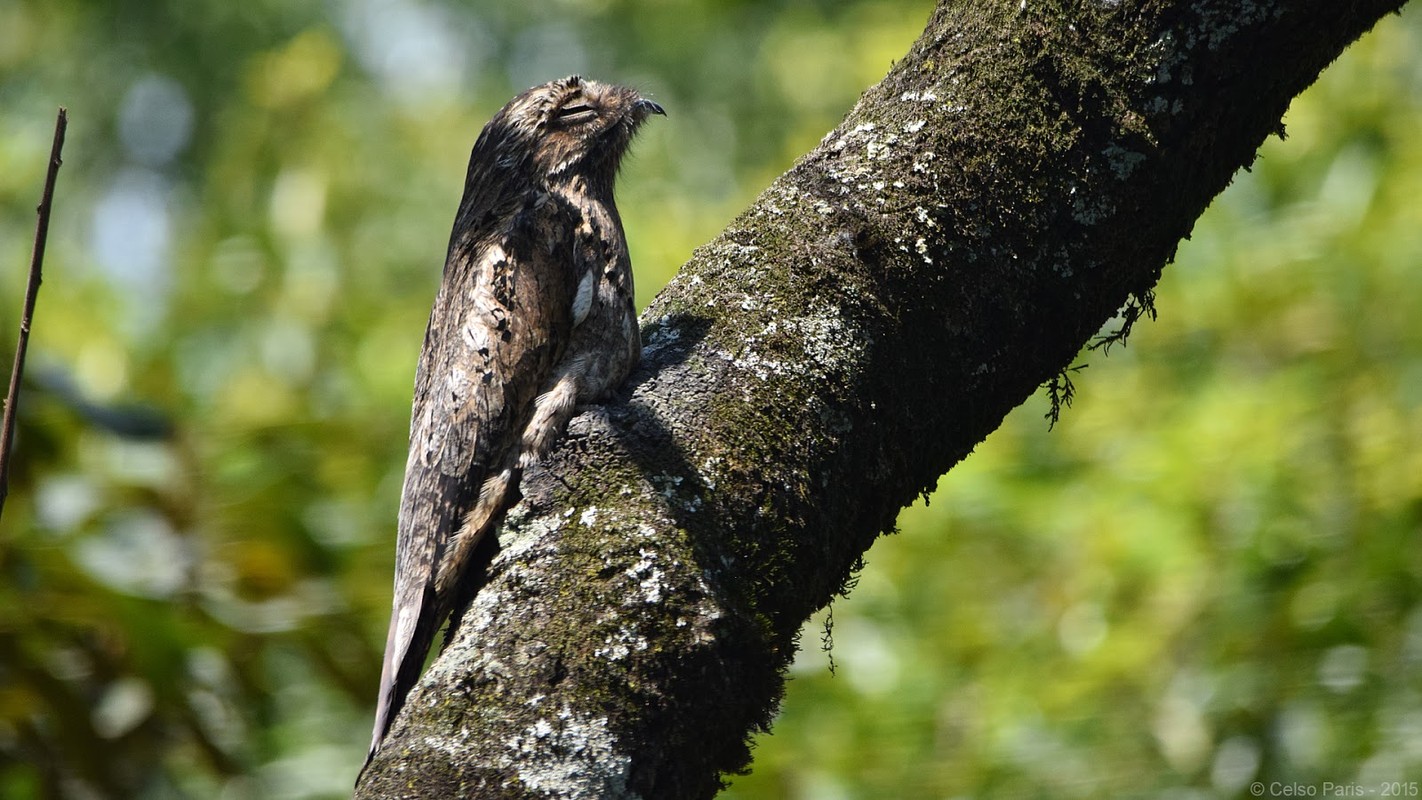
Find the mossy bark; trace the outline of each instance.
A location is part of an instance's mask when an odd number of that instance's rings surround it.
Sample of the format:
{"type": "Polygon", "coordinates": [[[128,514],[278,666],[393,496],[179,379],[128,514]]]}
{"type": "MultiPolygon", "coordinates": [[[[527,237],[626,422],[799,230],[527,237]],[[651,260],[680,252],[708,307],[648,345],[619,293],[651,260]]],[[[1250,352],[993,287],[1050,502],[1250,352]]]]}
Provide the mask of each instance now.
{"type": "Polygon", "coordinates": [[[644,363],[618,398],[579,417],[550,463],[524,476],[525,497],[500,532],[500,549],[451,643],[421,682],[357,791],[357,797],[688,798],[714,796],[723,774],[749,765],[748,736],[770,724],[802,623],[843,587],[859,557],[905,506],[966,455],[1036,388],[1061,373],[1088,340],[1122,308],[1148,309],[1151,287],[1198,215],[1279,124],[1287,106],[1345,47],[1403,0],[1145,0],[940,2],[921,38],[835,129],[711,243],[699,249],[644,315],[644,363]]]}

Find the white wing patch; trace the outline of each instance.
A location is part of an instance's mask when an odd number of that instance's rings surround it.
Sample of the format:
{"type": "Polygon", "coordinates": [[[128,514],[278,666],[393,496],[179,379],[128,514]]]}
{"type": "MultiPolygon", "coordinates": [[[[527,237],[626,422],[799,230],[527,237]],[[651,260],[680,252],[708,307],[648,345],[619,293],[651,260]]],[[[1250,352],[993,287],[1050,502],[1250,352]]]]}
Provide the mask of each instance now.
{"type": "Polygon", "coordinates": [[[572,306],[572,321],[575,328],[587,318],[591,310],[596,280],[596,270],[588,269],[583,275],[578,285],[572,306]]]}
{"type": "Polygon", "coordinates": [[[477,268],[481,271],[490,270],[496,265],[507,260],[507,255],[503,248],[498,244],[494,244],[488,248],[481,259],[477,268]]]}
{"type": "Polygon", "coordinates": [[[419,604],[414,605],[405,605],[400,607],[396,623],[396,638],[398,649],[393,660],[396,664],[402,661],[412,641],[419,610],[419,604]]]}

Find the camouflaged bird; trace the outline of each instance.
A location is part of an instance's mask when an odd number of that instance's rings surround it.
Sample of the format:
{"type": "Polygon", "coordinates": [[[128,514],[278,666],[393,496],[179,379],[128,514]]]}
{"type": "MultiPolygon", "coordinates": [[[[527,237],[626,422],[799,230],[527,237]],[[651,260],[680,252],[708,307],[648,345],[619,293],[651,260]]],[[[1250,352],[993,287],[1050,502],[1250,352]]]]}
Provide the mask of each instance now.
{"type": "Polygon", "coordinates": [[[394,597],[370,756],[374,755],[419,675],[438,628],[452,611],[477,544],[493,530],[516,495],[522,468],[545,456],[565,430],[576,404],[600,400],[625,380],[641,353],[629,256],[612,189],[619,164],[641,122],[664,109],[632,90],[574,76],[532,88],[514,98],[488,122],[474,145],[440,287],[431,314],[416,375],[409,453],[399,515],[394,597]]]}

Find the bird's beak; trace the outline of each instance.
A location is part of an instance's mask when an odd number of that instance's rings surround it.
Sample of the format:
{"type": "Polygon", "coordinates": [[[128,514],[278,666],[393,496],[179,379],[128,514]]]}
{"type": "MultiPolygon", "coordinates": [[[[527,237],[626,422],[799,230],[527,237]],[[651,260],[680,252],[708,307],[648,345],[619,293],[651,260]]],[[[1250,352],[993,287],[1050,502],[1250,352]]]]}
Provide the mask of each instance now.
{"type": "Polygon", "coordinates": [[[649,114],[666,115],[664,108],[656,102],[644,98],[640,98],[635,102],[635,107],[644,117],[649,114]]]}

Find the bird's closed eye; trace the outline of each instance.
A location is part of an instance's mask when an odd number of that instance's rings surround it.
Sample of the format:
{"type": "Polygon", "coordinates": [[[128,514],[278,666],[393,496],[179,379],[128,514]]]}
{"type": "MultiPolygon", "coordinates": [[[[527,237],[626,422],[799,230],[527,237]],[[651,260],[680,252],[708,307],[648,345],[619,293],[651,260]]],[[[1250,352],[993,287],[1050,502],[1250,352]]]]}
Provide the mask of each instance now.
{"type": "Polygon", "coordinates": [[[591,116],[594,110],[590,105],[584,104],[574,104],[559,109],[555,116],[561,120],[578,120],[591,116]]]}

